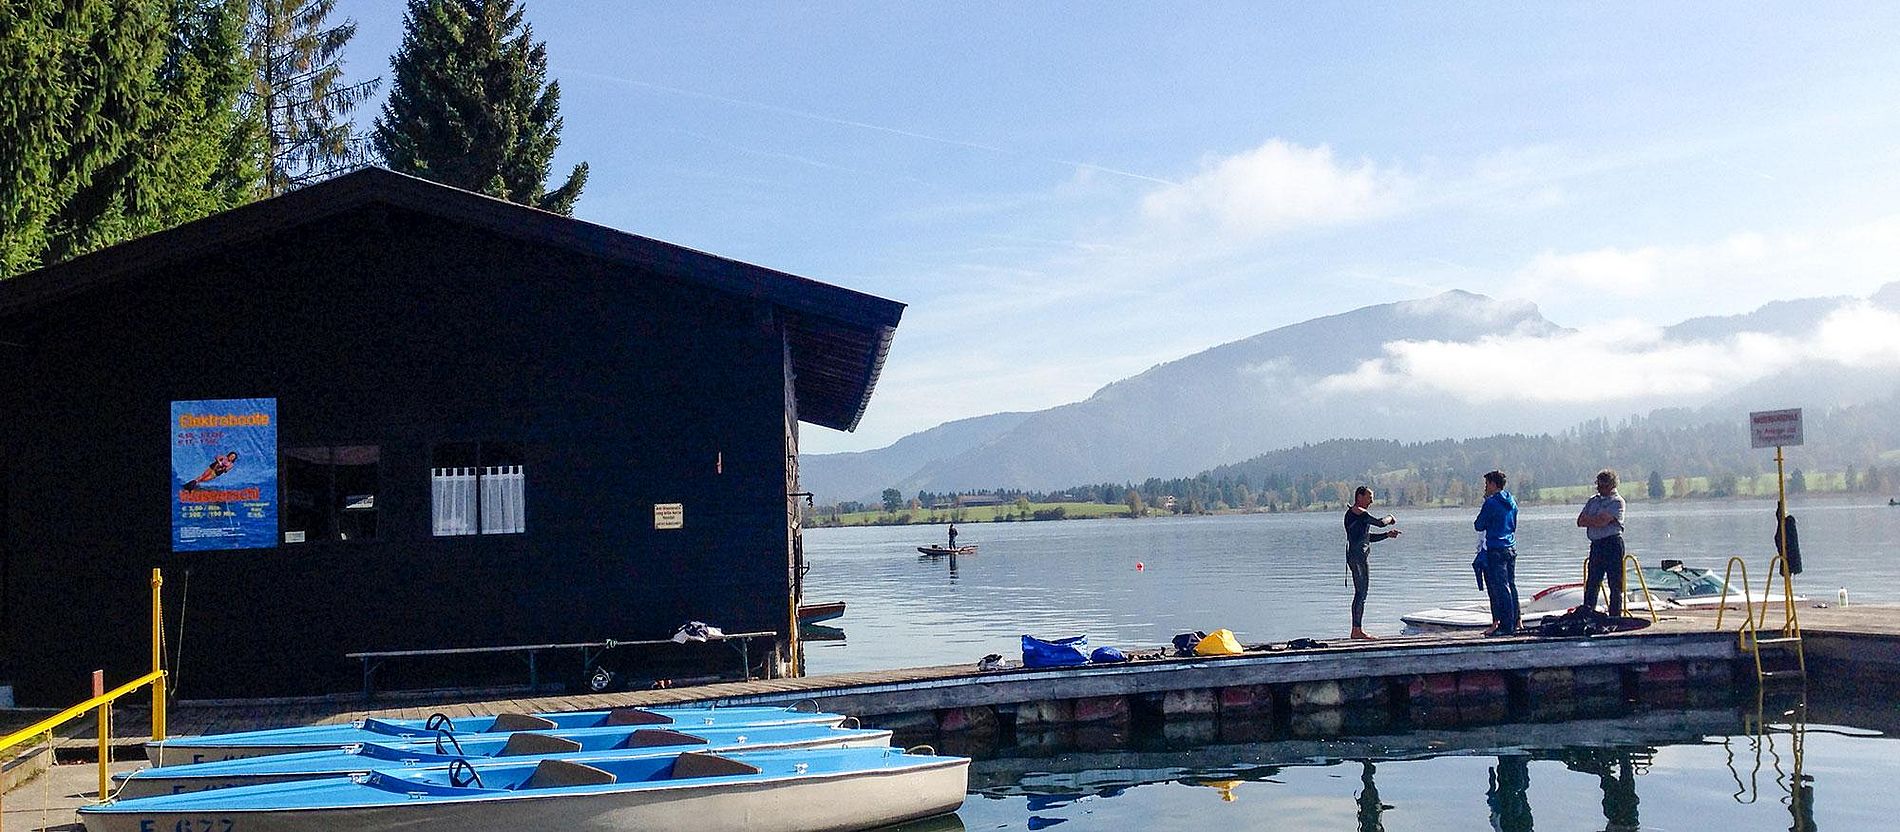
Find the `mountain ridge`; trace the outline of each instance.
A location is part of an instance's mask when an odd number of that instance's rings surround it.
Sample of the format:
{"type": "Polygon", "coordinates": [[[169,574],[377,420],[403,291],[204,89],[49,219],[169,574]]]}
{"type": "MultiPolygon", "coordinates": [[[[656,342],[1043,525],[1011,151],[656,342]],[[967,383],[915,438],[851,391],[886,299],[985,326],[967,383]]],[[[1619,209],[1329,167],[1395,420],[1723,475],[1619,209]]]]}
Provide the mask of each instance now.
{"type": "MultiPolygon", "coordinates": [[[[1105,385],[1083,400],[1042,410],[966,418],[905,437],[885,448],[846,454],[814,454],[800,461],[805,486],[822,500],[873,500],[880,490],[951,492],[987,488],[1050,490],[1079,483],[1131,481],[1203,471],[1284,448],[1352,435],[1416,442],[1514,432],[1542,433],[1562,430],[1603,412],[1578,412],[1591,405],[1504,395],[1485,400],[1422,384],[1408,376],[1397,344],[1456,345],[1480,357],[1530,340],[1569,337],[1577,332],[1549,320],[1531,303],[1454,290],[1423,298],[1372,305],[1290,324],[1189,354],[1105,385]]],[[[1900,382],[1895,368],[1863,369],[1812,361],[1697,399],[1683,392],[1652,407],[1617,407],[1623,413],[1686,405],[1738,412],[1747,404],[1811,401],[1814,407],[1862,402],[1900,382]]],[[[1861,301],[1889,310],[1900,309],[1900,282],[1865,298],[1839,296],[1777,301],[1740,315],[1692,317],[1660,331],[1665,345],[1716,342],[1747,332],[1791,338],[1816,332],[1832,313],[1861,301]]]]}

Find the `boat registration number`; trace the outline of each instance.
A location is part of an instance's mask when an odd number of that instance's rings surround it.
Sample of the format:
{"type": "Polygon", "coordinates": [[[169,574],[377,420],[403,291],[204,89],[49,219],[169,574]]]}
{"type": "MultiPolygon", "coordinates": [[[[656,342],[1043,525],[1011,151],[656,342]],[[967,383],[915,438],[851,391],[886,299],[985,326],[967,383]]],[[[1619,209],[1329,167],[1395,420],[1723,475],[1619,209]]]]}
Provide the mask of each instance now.
{"type": "Polygon", "coordinates": [[[146,818],[139,821],[139,832],[235,832],[235,820],[228,818],[181,818],[168,822],[156,819],[146,818]]]}

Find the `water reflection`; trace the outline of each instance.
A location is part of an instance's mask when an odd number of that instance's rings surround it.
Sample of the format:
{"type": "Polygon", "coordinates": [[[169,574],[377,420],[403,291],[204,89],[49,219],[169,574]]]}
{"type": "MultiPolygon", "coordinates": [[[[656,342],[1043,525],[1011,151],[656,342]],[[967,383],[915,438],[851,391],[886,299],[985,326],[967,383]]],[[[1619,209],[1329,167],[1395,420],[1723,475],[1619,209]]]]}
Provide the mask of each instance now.
{"type": "Polygon", "coordinates": [[[799,628],[800,639],[807,642],[843,642],[846,638],[846,632],[841,628],[822,624],[800,623],[799,628]]]}
{"type": "MultiPolygon", "coordinates": [[[[1087,829],[1320,828],[1383,832],[1390,820],[1403,817],[1403,828],[1490,828],[1504,832],[1531,831],[1542,813],[1545,827],[1630,832],[1648,828],[1786,828],[1794,832],[1818,830],[1815,779],[1807,771],[1805,706],[1770,710],[1764,723],[1751,704],[1659,711],[1639,708],[1601,719],[1406,730],[1308,739],[1289,734],[1285,723],[1213,720],[1192,730],[1138,731],[1100,726],[1000,733],[993,741],[957,750],[972,755],[971,798],[962,811],[971,828],[1087,829]],[[1750,782],[1751,741],[1760,749],[1761,801],[1745,791],[1729,799],[1725,781],[1750,782]]],[[[1825,728],[1835,762],[1825,779],[1857,800],[1828,805],[1820,819],[1830,828],[1879,828],[1899,811],[1900,749],[1877,731],[1825,728]]],[[[1874,724],[1900,721],[1891,707],[1874,724]]]]}
{"type": "Polygon", "coordinates": [[[1384,832],[1383,817],[1384,811],[1390,807],[1381,802],[1375,781],[1375,764],[1369,760],[1362,761],[1361,788],[1356,796],[1358,828],[1362,832],[1384,832]]]}
{"type": "Polygon", "coordinates": [[[1530,785],[1529,754],[1500,756],[1489,772],[1489,788],[1486,793],[1492,827],[1501,832],[1530,832],[1534,826],[1527,793],[1530,785]]]}
{"type": "MultiPolygon", "coordinates": [[[[1788,809],[1792,819],[1791,832],[1810,832],[1816,828],[1813,812],[1813,778],[1805,773],[1805,748],[1808,731],[1809,703],[1798,702],[1778,714],[1779,721],[1769,722],[1766,715],[1770,712],[1765,701],[1757,698],[1754,716],[1744,718],[1748,731],[1745,741],[1753,757],[1745,784],[1739,769],[1730,736],[1722,738],[1730,774],[1738,789],[1731,797],[1739,804],[1753,804],[1759,797],[1759,779],[1765,758],[1775,773],[1774,783],[1782,793],[1780,800],[1788,809]],[[1778,739],[1785,741],[1790,770],[1784,770],[1778,739]]],[[[1868,732],[1851,732],[1837,728],[1823,728],[1822,731],[1852,736],[1866,736],[1868,732]]]]}
{"type": "Polygon", "coordinates": [[[962,818],[956,814],[948,814],[903,824],[881,828],[880,832],[964,832],[966,826],[962,818]]]}
{"type": "Polygon", "coordinates": [[[1646,770],[1648,761],[1653,760],[1653,753],[1596,749],[1567,749],[1559,755],[1568,770],[1597,776],[1602,796],[1601,804],[1605,823],[1605,832],[1636,832],[1640,827],[1638,807],[1640,802],[1636,790],[1636,774],[1639,768],[1646,770]]]}

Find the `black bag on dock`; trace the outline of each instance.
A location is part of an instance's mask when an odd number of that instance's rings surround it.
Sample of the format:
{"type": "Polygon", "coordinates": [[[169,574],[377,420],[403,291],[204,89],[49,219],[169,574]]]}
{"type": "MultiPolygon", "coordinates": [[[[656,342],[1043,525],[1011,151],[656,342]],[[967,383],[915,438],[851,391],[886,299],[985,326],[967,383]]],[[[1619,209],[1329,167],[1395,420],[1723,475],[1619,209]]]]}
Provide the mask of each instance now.
{"type": "Polygon", "coordinates": [[[1553,619],[1548,619],[1536,628],[1535,635],[1542,637],[1581,637],[1644,628],[1651,624],[1648,620],[1631,617],[1611,617],[1592,608],[1579,606],[1553,619]]]}
{"type": "Polygon", "coordinates": [[[1198,643],[1206,637],[1208,633],[1201,631],[1177,634],[1171,641],[1177,656],[1186,656],[1194,654],[1194,650],[1198,643]]]}

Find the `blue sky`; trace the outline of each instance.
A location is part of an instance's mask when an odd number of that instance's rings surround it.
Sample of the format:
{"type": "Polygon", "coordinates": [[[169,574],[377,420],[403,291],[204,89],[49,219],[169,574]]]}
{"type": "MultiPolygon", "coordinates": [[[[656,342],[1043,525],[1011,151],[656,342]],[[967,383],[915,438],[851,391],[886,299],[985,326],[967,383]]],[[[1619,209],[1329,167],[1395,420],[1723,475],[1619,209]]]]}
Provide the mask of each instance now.
{"type": "MultiPolygon", "coordinates": [[[[1633,346],[1613,359],[1673,368],[1759,356],[1761,349],[1649,355],[1641,346],[1653,328],[1697,315],[1741,313],[1776,298],[1869,293],[1900,271],[1900,4],[1227,4],[855,3],[699,4],[529,0],[526,12],[561,84],[565,128],[556,173],[584,159],[593,173],[575,214],[591,221],[909,303],[876,395],[854,435],[806,426],[805,452],[871,449],[950,419],[1063,404],[1161,362],[1307,318],[1456,288],[1537,304],[1547,317],[1585,333],[1544,347],[1572,354],[1597,331],[1633,346]]],[[[401,37],[401,2],[341,0],[337,13],[361,27],[345,55],[351,77],[384,74],[401,37]]],[[[1854,347],[1854,360],[1900,363],[1900,322],[1865,313],[1851,320],[1879,343],[1854,347]]],[[[1431,383],[1460,369],[1386,363],[1375,383],[1431,383]]],[[[1405,360],[1470,362],[1470,353],[1411,347],[1405,360]]],[[[1839,333],[1799,349],[1826,352],[1843,342],[1839,333]]]]}

